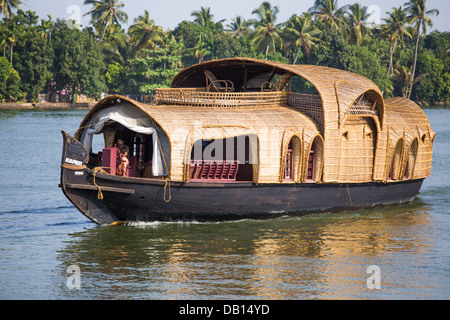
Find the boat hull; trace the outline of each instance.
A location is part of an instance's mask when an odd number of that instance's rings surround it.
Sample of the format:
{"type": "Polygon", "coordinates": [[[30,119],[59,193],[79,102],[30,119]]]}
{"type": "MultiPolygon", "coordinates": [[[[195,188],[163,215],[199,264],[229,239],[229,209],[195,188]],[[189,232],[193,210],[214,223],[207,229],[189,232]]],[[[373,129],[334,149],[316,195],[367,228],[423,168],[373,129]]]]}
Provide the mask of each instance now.
{"type": "Polygon", "coordinates": [[[64,137],[65,144],[63,154],[60,186],[67,197],[83,214],[93,221],[101,225],[132,221],[184,221],[188,220],[209,221],[249,218],[270,218],[285,215],[301,215],[309,213],[351,209],[408,202],[414,199],[418,194],[424,179],[410,180],[384,183],[380,182],[360,183],[304,183],[296,184],[292,183],[262,184],[247,183],[171,182],[163,180],[121,177],[93,171],[84,166],[84,155],[78,155],[80,148],[73,148],[78,142],[68,135],[64,137]]]}

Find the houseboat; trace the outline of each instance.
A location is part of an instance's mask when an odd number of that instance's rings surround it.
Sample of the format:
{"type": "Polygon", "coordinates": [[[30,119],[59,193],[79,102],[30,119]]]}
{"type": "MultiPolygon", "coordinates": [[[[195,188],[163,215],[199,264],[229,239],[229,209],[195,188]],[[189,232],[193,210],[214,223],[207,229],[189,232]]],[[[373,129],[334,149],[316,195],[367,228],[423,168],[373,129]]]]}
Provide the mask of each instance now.
{"type": "Polygon", "coordinates": [[[144,104],[120,95],[108,96],[97,103],[86,116],[73,136],[63,131],[63,144],[60,187],[68,199],[87,217],[100,225],[136,221],[219,220],[249,218],[263,218],[394,204],[412,201],[418,194],[423,181],[431,172],[433,142],[435,135],[425,114],[419,106],[404,97],[384,100],[381,90],[368,78],[342,70],[312,65],[293,65],[247,58],[231,58],[205,62],[186,68],[174,77],[170,88],[157,89],[153,104],[144,104]],[[98,151],[93,143],[94,137],[100,140],[98,151]]]}

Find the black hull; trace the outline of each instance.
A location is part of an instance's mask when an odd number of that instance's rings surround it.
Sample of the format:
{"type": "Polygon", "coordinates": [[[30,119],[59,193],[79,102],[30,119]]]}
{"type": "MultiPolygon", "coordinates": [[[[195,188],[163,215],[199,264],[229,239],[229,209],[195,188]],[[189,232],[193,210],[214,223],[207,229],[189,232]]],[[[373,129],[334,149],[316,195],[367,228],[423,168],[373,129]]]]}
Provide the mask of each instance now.
{"type": "MultiPolygon", "coordinates": [[[[308,213],[351,209],[408,202],[416,197],[421,187],[423,179],[384,183],[379,182],[365,183],[328,183],[276,184],[226,183],[222,184],[190,182],[185,183],[171,182],[170,186],[163,180],[128,178],[99,173],[95,173],[95,185],[92,170],[85,168],[64,165],[66,158],[76,159],[76,154],[70,154],[70,150],[65,142],[61,175],[61,186],[65,195],[86,217],[99,224],[112,224],[118,222],[139,221],[226,220],[248,218],[270,218],[285,215],[300,215],[308,213]],[[104,199],[99,199],[100,194],[104,199]]],[[[73,144],[77,141],[69,136],[65,136],[65,141],[70,138],[73,144]]]]}

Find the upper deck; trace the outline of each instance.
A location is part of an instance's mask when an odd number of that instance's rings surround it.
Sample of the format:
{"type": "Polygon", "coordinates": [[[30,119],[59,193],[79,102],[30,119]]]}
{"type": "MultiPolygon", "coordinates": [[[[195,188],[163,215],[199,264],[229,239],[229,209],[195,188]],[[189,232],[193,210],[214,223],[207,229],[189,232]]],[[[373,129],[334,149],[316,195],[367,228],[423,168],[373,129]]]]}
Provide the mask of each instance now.
{"type": "Polygon", "coordinates": [[[200,107],[215,107],[224,108],[247,107],[282,106],[287,106],[295,108],[310,107],[320,108],[322,106],[320,96],[311,94],[291,92],[287,91],[257,92],[208,92],[206,88],[160,88],[156,90],[156,104],[181,105],[200,107]]]}

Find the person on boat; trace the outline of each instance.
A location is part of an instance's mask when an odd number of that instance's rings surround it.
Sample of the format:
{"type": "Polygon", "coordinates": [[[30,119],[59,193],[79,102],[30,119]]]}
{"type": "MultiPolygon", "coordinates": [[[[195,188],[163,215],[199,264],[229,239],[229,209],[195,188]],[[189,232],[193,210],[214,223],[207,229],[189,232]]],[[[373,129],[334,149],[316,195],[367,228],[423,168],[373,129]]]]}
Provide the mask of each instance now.
{"type": "Polygon", "coordinates": [[[120,137],[117,141],[117,149],[119,150],[121,163],[120,161],[118,170],[119,175],[126,176],[126,170],[129,164],[128,156],[129,154],[129,148],[128,146],[124,144],[124,140],[120,137]]]}

